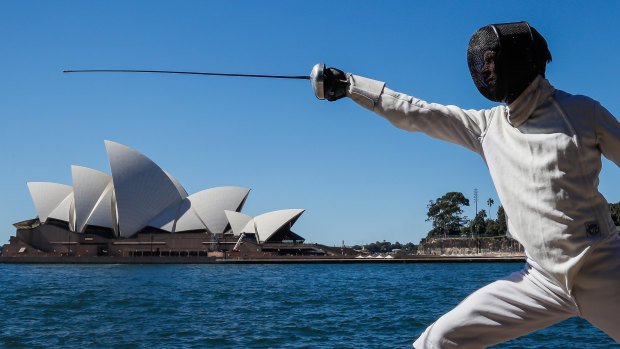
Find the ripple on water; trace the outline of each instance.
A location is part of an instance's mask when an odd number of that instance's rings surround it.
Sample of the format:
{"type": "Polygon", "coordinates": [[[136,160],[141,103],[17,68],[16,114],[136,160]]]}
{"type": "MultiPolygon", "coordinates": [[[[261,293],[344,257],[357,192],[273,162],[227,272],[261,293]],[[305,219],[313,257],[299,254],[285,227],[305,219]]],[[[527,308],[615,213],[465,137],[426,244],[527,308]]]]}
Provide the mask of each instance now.
{"type": "MultiPolygon", "coordinates": [[[[410,348],[414,338],[439,316],[453,307],[475,289],[519,269],[518,264],[459,264],[335,265],[120,265],[98,266],[64,265],[0,265],[0,348],[45,348],[50,347],[77,348],[143,348],[176,346],[192,348],[313,348],[317,347],[340,348],[376,347],[387,348],[410,348]]],[[[536,348],[571,347],[608,348],[614,344],[608,337],[582,320],[572,319],[555,326],[496,347],[499,348],[536,348]]]]}

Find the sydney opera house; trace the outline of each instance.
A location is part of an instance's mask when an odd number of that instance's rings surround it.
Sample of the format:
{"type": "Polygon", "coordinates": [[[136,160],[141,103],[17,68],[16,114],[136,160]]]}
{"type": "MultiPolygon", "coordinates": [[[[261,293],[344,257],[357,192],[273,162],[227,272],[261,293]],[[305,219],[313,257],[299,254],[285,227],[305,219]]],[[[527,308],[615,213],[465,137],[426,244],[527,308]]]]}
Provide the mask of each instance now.
{"type": "Polygon", "coordinates": [[[218,256],[320,255],[326,253],[319,246],[304,243],[304,238],[290,230],[302,213],[304,209],[287,209],[270,212],[253,217],[241,212],[250,190],[244,187],[228,186],[211,188],[189,195],[177,180],[144,155],[129,147],[112,141],[105,141],[112,175],[94,169],[71,165],[72,185],[47,182],[29,182],[28,186],[38,217],[14,224],[17,232],[3,248],[3,256],[116,256],[129,257],[152,256],[218,256]]]}

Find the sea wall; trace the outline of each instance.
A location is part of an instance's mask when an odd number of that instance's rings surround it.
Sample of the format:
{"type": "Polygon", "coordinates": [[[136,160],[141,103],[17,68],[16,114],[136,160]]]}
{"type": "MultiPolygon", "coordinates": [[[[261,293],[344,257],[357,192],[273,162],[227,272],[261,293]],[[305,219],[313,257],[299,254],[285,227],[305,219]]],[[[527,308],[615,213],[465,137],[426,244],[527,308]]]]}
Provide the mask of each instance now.
{"type": "Polygon", "coordinates": [[[422,256],[404,255],[391,258],[362,258],[335,256],[264,256],[253,258],[244,258],[230,257],[222,258],[198,256],[181,257],[177,256],[170,257],[148,256],[132,257],[110,256],[101,257],[93,256],[78,257],[74,256],[36,257],[0,257],[0,263],[15,264],[361,264],[369,264],[380,263],[384,264],[413,263],[495,263],[516,262],[520,263],[524,262],[524,257],[511,255],[501,256],[473,256],[422,256]]]}
{"type": "Polygon", "coordinates": [[[35,256],[13,257],[0,257],[0,263],[19,264],[211,264],[216,262],[217,257],[195,256],[187,256],[189,257],[175,256],[162,257],[156,256],[148,256],[140,257],[134,256],[130,257],[114,256],[80,256],[35,256]]]}
{"type": "Polygon", "coordinates": [[[430,238],[422,239],[418,247],[418,255],[485,255],[489,254],[500,255],[519,255],[524,254],[524,249],[516,240],[505,237],[482,237],[478,238],[430,238]]]}

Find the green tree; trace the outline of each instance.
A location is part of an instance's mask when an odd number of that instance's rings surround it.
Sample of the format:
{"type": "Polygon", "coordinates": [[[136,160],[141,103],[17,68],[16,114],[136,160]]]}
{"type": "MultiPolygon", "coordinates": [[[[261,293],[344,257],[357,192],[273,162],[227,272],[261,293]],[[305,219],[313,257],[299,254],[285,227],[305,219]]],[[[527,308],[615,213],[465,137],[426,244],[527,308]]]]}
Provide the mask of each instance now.
{"type": "Polygon", "coordinates": [[[470,226],[468,225],[464,225],[466,226],[461,227],[461,236],[468,236],[472,234],[472,231],[470,226]]]}
{"type": "Polygon", "coordinates": [[[469,200],[460,192],[449,192],[434,201],[430,199],[428,206],[427,218],[426,221],[432,221],[433,229],[430,231],[428,236],[446,235],[456,235],[460,234],[460,230],[467,220],[467,218],[462,216],[463,211],[461,207],[464,206],[469,206],[469,200]]]}
{"type": "Polygon", "coordinates": [[[369,252],[374,253],[380,252],[380,245],[379,247],[380,242],[377,241],[376,243],[371,243],[366,246],[366,248],[369,252]]]}
{"type": "Polygon", "coordinates": [[[407,243],[408,244],[403,245],[402,249],[404,253],[413,253],[417,251],[417,246],[411,242],[407,243]]]}
{"type": "Polygon", "coordinates": [[[469,228],[470,226],[470,231],[475,235],[477,236],[485,234],[487,226],[487,221],[486,219],[487,215],[485,210],[480,210],[474,219],[470,221],[469,228]]]}
{"type": "Polygon", "coordinates": [[[492,219],[487,219],[486,224],[486,228],[484,232],[485,236],[499,236],[504,235],[505,232],[500,232],[500,227],[497,221],[492,219]]]}
{"type": "Polygon", "coordinates": [[[613,204],[609,204],[609,208],[611,215],[613,221],[616,226],[620,226],[620,202],[613,204]]]}
{"type": "MultiPolygon", "coordinates": [[[[410,242],[404,245],[398,242],[392,243],[384,240],[383,242],[377,242],[364,245],[364,249],[372,253],[383,253],[390,252],[395,249],[400,249],[404,253],[413,253],[417,252],[417,245],[410,242]]],[[[357,245],[354,247],[359,247],[358,250],[362,247],[357,245]]]]}
{"type": "Polygon", "coordinates": [[[492,218],[490,217],[491,211],[491,209],[494,203],[494,200],[491,198],[490,197],[487,201],[487,205],[489,206],[489,218],[492,218]]]}
{"type": "Polygon", "coordinates": [[[498,229],[498,235],[506,235],[507,230],[507,226],[505,212],[503,206],[499,206],[497,212],[497,217],[496,221],[498,226],[497,231],[498,229]]]}

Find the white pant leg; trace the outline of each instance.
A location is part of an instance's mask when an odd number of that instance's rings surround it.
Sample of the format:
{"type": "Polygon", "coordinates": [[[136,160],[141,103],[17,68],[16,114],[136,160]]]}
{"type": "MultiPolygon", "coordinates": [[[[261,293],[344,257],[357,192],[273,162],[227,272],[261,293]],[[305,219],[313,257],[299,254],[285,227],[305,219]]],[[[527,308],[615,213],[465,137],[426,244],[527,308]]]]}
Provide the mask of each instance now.
{"type": "Polygon", "coordinates": [[[620,237],[615,237],[598,245],[587,255],[586,260],[575,280],[573,294],[581,312],[582,317],[606,333],[616,341],[620,343],[620,237]]]}
{"type": "Polygon", "coordinates": [[[574,302],[558,284],[528,264],[522,271],[513,273],[504,279],[496,281],[478,290],[472,294],[452,310],[444,315],[426,329],[413,345],[416,349],[425,348],[482,348],[497,344],[554,324],[570,317],[578,315],[577,307],[574,302]]]}

